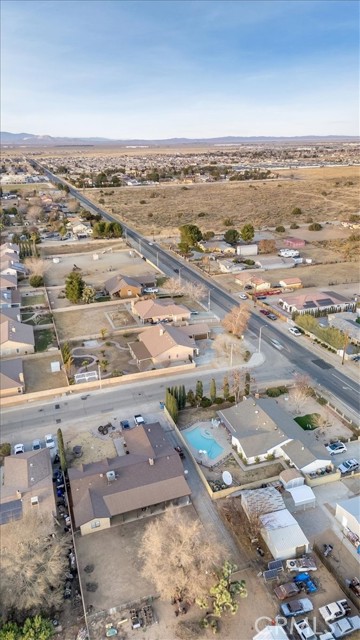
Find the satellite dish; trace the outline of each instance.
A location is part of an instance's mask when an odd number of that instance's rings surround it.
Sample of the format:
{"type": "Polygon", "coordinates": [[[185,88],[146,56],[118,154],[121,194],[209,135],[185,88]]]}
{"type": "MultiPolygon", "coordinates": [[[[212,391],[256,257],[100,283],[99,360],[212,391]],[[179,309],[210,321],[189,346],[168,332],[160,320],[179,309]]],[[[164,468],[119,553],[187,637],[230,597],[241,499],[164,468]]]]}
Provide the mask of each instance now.
{"type": "Polygon", "coordinates": [[[231,473],[227,471],[224,471],[222,474],[222,478],[224,483],[228,486],[232,486],[231,485],[233,481],[231,473]]]}

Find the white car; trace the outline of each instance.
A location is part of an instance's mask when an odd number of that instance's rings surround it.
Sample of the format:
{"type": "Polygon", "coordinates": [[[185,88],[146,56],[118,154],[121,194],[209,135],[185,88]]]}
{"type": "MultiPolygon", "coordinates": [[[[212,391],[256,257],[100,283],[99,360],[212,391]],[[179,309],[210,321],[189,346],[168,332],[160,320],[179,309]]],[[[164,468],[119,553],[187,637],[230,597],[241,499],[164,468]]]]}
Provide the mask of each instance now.
{"type": "Polygon", "coordinates": [[[25,452],[24,445],[22,444],[18,444],[14,445],[14,453],[15,455],[20,454],[25,452]]]}
{"type": "Polygon", "coordinates": [[[350,459],[343,462],[343,463],[339,465],[338,469],[341,473],[342,474],[351,473],[349,472],[356,471],[359,467],[359,462],[355,459],[350,459]]]}
{"type": "Polygon", "coordinates": [[[47,434],[45,437],[45,443],[46,447],[50,449],[55,448],[55,442],[53,437],[51,434],[47,434]]]}
{"type": "Polygon", "coordinates": [[[298,337],[302,335],[300,330],[296,327],[291,327],[288,329],[291,334],[297,337],[298,337]]]}
{"type": "Polygon", "coordinates": [[[243,300],[247,300],[248,298],[248,296],[246,294],[242,293],[240,293],[239,296],[239,298],[243,300]]]}
{"type": "Polygon", "coordinates": [[[337,441],[337,442],[330,444],[326,447],[327,451],[329,452],[331,456],[348,451],[344,443],[340,441],[337,441]]]}
{"type": "Polygon", "coordinates": [[[284,348],[283,346],[278,340],[271,338],[270,341],[274,347],[278,349],[278,350],[282,350],[284,348]]]}

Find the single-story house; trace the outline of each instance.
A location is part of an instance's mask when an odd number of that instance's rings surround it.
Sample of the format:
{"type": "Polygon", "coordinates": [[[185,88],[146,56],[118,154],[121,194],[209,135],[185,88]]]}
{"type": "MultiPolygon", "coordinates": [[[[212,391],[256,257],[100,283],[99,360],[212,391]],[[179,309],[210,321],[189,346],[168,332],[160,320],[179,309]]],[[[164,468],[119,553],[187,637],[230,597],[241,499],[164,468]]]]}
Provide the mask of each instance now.
{"type": "Polygon", "coordinates": [[[139,368],[145,368],[152,364],[164,364],[174,362],[189,362],[197,352],[195,341],[184,333],[180,328],[167,325],[156,325],[142,331],[139,337],[139,341],[128,343],[129,349],[139,368]]]}
{"type": "Polygon", "coordinates": [[[223,240],[211,240],[209,241],[201,241],[197,244],[206,252],[223,253],[236,255],[236,246],[228,244],[223,240]]]}
{"type": "Polygon", "coordinates": [[[360,544],[360,496],[354,496],[352,498],[338,502],[336,505],[335,518],[340,523],[348,538],[358,547],[360,544]]]}
{"type": "Polygon", "coordinates": [[[45,448],[40,450],[27,452],[20,454],[4,457],[4,480],[1,492],[0,503],[0,524],[5,524],[12,520],[21,519],[26,511],[36,509],[38,514],[56,514],[56,508],[52,476],[52,469],[51,458],[49,449],[45,448]]]}
{"type": "Polygon", "coordinates": [[[22,264],[15,260],[13,260],[8,256],[6,255],[1,257],[0,263],[1,275],[17,276],[17,274],[26,275],[28,271],[24,264],[22,264]]]}
{"type": "Polygon", "coordinates": [[[264,270],[269,270],[289,268],[294,268],[297,263],[294,258],[277,256],[260,256],[256,261],[256,265],[260,268],[264,270]]]}
{"type": "Polygon", "coordinates": [[[302,287],[302,282],[300,278],[292,277],[288,277],[290,278],[284,278],[280,280],[279,281],[280,286],[284,288],[291,288],[293,289],[302,287]]]}
{"type": "Polygon", "coordinates": [[[17,244],[9,242],[6,242],[0,246],[0,255],[8,254],[12,254],[10,255],[16,254],[18,257],[20,253],[20,248],[17,244]]]}
{"type": "Polygon", "coordinates": [[[328,314],[328,320],[331,327],[334,327],[339,329],[348,335],[351,341],[356,344],[360,344],[360,325],[356,321],[358,317],[357,313],[349,312],[342,312],[344,313],[332,314],[328,314]]]}
{"type": "Polygon", "coordinates": [[[295,421],[275,400],[268,398],[255,399],[250,397],[236,405],[218,412],[219,417],[231,435],[232,445],[237,448],[238,453],[243,455],[249,464],[266,460],[268,456],[284,457],[299,470],[303,473],[309,474],[321,469],[332,466],[330,458],[323,458],[323,448],[319,446],[319,453],[314,447],[312,452],[307,448],[308,434],[295,421]]]}
{"type": "Polygon", "coordinates": [[[15,290],[17,289],[17,274],[13,275],[4,275],[0,274],[0,289],[15,290]]]}
{"type": "Polygon", "coordinates": [[[222,273],[239,273],[245,270],[245,265],[241,263],[236,263],[234,262],[230,259],[218,259],[217,261],[219,268],[222,273]]]}
{"type": "Polygon", "coordinates": [[[300,313],[298,314],[313,313],[319,311],[326,311],[333,312],[353,310],[356,308],[356,302],[332,291],[318,291],[313,293],[303,294],[291,294],[280,297],[278,304],[288,313],[300,313]]]}
{"type": "Polygon", "coordinates": [[[145,426],[137,426],[126,433],[126,455],[103,459],[98,462],[83,465],[79,468],[69,468],[69,477],[72,502],[72,511],[75,527],[80,530],[82,535],[100,531],[116,524],[154,513],[160,509],[164,510],[168,507],[179,506],[188,504],[191,491],[185,479],[183,466],[179,456],[168,439],[160,424],[156,423],[145,426]]]}
{"type": "Polygon", "coordinates": [[[271,283],[267,280],[265,280],[259,276],[255,275],[253,273],[244,271],[235,277],[235,282],[243,286],[251,286],[254,291],[265,291],[271,289],[271,283]]]}
{"type": "Polygon", "coordinates": [[[284,244],[286,247],[296,249],[304,247],[306,244],[305,240],[295,237],[289,236],[284,239],[284,244]]]}
{"type": "Polygon", "coordinates": [[[166,319],[176,322],[189,320],[191,316],[191,311],[184,306],[176,304],[171,300],[157,300],[150,299],[146,300],[132,302],[132,312],[140,318],[143,323],[159,322],[160,321],[166,319]]]}
{"type": "Polygon", "coordinates": [[[20,292],[16,289],[0,289],[0,308],[3,312],[3,310],[9,308],[20,308],[21,304],[21,296],[20,292]]]}
{"type": "Polygon", "coordinates": [[[104,287],[108,294],[115,297],[124,298],[137,297],[141,295],[143,287],[142,286],[137,279],[128,276],[122,275],[118,275],[111,278],[105,282],[104,287]]]}
{"type": "MultiPolygon", "coordinates": [[[[0,350],[2,356],[10,355],[34,353],[35,342],[34,337],[34,329],[30,326],[11,319],[2,314],[0,328],[0,350]]],[[[9,308],[5,311],[11,311],[9,308]]]]}
{"type": "Polygon", "coordinates": [[[255,244],[249,244],[241,243],[236,245],[236,254],[239,256],[245,256],[245,257],[257,255],[258,253],[258,245],[254,243],[255,244]]]}
{"type": "Polygon", "coordinates": [[[76,235],[87,236],[91,236],[93,233],[90,223],[78,222],[78,223],[71,225],[73,234],[76,235]]]}
{"type": "Polygon", "coordinates": [[[22,358],[14,358],[16,359],[2,360],[0,364],[0,396],[2,397],[16,395],[24,393],[25,389],[22,358]]]}
{"type": "Polygon", "coordinates": [[[260,516],[261,528],[261,534],[274,559],[283,560],[299,556],[309,552],[309,542],[300,526],[292,515],[286,508],[285,509],[265,514],[260,516]]]}

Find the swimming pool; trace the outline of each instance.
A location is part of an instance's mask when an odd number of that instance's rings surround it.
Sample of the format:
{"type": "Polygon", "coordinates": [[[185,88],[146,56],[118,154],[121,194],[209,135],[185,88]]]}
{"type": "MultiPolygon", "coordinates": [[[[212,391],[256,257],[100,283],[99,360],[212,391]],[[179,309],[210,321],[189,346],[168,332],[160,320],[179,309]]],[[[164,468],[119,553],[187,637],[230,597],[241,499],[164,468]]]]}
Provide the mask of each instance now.
{"type": "Polygon", "coordinates": [[[222,453],[224,449],[217,442],[212,436],[210,432],[200,427],[196,427],[196,428],[188,432],[183,432],[184,437],[191,446],[198,451],[206,451],[207,455],[210,459],[215,459],[222,453]]]}

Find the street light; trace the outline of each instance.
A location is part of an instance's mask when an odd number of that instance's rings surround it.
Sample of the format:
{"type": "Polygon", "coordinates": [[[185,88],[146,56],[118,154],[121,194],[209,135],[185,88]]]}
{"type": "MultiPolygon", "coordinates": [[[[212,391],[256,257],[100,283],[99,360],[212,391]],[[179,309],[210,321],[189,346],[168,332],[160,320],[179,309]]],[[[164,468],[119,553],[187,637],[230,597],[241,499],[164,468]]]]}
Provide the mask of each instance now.
{"type": "Polygon", "coordinates": [[[267,324],[266,326],[265,324],[260,327],[259,335],[258,352],[261,353],[261,344],[262,332],[263,328],[267,328],[267,324]]]}

